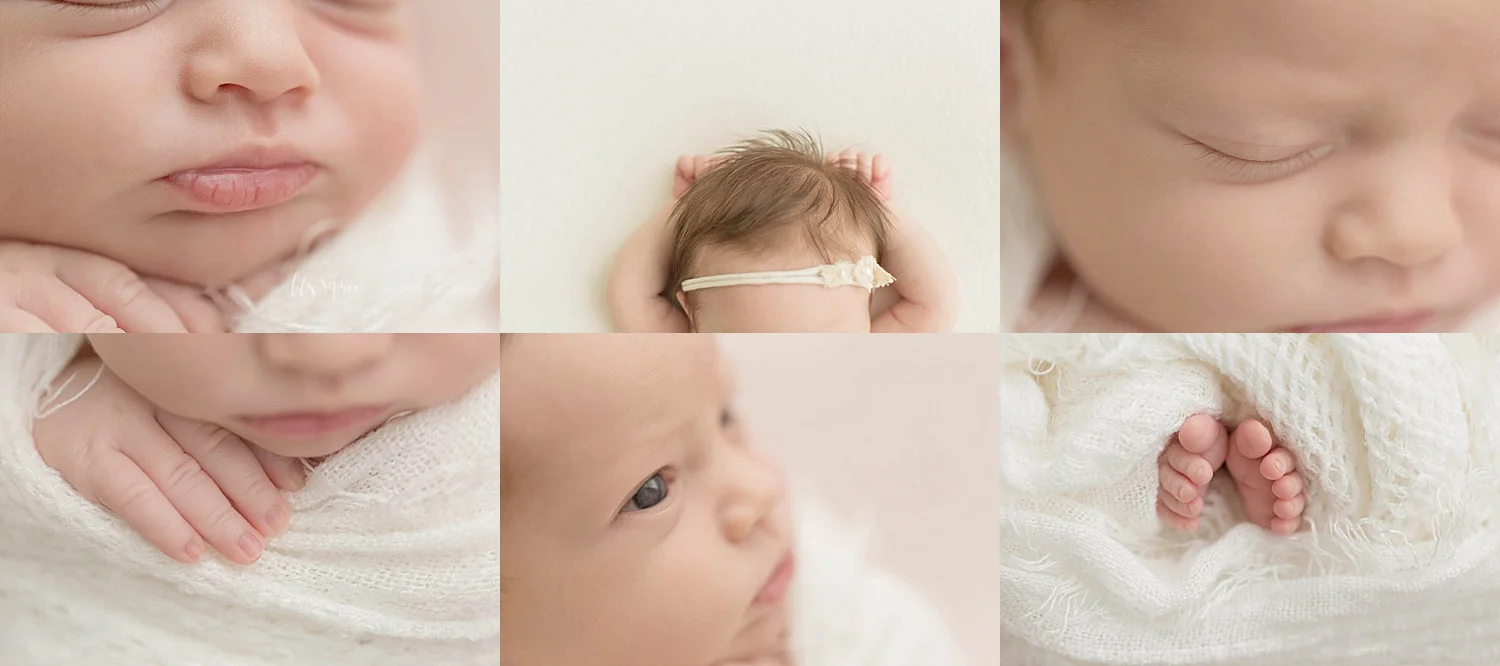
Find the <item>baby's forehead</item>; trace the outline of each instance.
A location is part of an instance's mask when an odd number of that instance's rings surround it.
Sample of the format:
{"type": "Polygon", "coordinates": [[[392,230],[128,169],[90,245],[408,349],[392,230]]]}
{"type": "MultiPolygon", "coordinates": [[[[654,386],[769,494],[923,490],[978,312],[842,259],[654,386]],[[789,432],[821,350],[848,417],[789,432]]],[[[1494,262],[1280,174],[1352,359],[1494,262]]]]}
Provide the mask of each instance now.
{"type": "Polygon", "coordinates": [[[501,440],[504,464],[524,468],[563,467],[604,464],[622,454],[627,443],[656,441],[670,436],[683,420],[718,400],[725,390],[724,362],[709,336],[612,335],[522,335],[511,337],[502,360],[501,440]]]}
{"type": "Polygon", "coordinates": [[[706,322],[718,322],[716,329],[770,332],[841,331],[857,332],[868,328],[870,308],[870,291],[855,287],[830,288],[814,284],[770,284],[707,289],[694,292],[695,316],[706,322]]]}

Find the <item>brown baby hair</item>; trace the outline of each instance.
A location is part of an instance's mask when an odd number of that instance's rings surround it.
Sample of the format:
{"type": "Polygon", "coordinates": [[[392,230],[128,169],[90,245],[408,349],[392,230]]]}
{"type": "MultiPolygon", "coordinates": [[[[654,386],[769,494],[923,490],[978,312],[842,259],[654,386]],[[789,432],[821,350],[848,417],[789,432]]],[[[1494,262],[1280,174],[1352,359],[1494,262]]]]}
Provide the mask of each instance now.
{"type": "Polygon", "coordinates": [[[826,262],[854,260],[862,253],[860,240],[870,243],[877,259],[882,255],[891,226],[891,215],[881,198],[865,180],[854,171],[827,161],[818,140],[806,131],[773,130],[720,152],[720,162],[698,177],[673,208],[668,223],[674,237],[667,288],[664,294],[673,302],[683,280],[692,277],[699,251],[706,247],[723,246],[754,253],[771,248],[775,241],[786,238],[788,231],[799,231],[826,262]]]}

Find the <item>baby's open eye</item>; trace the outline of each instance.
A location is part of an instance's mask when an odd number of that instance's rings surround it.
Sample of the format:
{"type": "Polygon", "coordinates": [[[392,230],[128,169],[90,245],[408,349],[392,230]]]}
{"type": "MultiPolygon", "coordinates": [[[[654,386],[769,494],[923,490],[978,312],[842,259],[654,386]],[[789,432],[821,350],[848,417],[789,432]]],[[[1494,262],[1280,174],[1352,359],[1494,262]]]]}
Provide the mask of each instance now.
{"type": "Polygon", "coordinates": [[[667,479],[661,472],[657,472],[649,478],[635,491],[621,511],[621,513],[627,513],[645,510],[653,507],[665,500],[668,494],[669,486],[667,479]]]}

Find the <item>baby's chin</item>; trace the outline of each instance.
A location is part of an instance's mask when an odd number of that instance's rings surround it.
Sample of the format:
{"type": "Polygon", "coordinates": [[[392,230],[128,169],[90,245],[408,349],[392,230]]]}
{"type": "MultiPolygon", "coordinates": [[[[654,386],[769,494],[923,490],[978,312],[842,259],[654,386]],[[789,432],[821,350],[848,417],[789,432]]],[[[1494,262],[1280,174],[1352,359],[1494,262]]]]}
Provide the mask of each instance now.
{"type": "Polygon", "coordinates": [[[379,424],[352,431],[331,432],[320,434],[283,435],[263,432],[243,423],[236,423],[225,427],[238,435],[247,442],[276,455],[295,458],[321,458],[338,453],[378,428],[379,424]]]}

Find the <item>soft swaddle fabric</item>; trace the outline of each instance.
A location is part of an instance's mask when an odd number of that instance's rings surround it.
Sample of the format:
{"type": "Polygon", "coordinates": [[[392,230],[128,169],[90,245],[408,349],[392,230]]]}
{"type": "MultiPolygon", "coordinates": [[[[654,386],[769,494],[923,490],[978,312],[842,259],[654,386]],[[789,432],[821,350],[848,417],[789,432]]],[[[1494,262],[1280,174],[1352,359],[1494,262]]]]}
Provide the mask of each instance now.
{"type": "Polygon", "coordinates": [[[498,254],[495,223],[482,203],[468,199],[461,190],[443,184],[438,165],[427,155],[417,155],[399,181],[362,216],[305,259],[295,271],[240,317],[236,332],[493,332],[498,330],[498,254]],[[455,217],[462,217],[468,224],[452,224],[455,217]]]}
{"type": "Polygon", "coordinates": [[[459,400],[394,421],[326,460],[309,474],[307,487],[288,496],[294,512],[290,531],[268,543],[261,561],[244,568],[210,556],[193,566],[168,559],[112,514],[86,501],[40,460],[32,443],[30,413],[45,384],[60,371],[82,341],[78,335],[0,337],[0,621],[1,662],[39,666],[106,663],[128,666],[162,663],[160,655],[171,654],[173,664],[249,665],[311,663],[494,665],[498,659],[498,378],[491,378],[459,400]]]}
{"type": "Polygon", "coordinates": [[[1038,335],[1008,339],[1002,398],[1002,612],[1006,654],[1022,663],[1177,664],[1215,663],[1384,664],[1413,663],[1491,663],[1500,658],[1500,629],[1492,610],[1500,600],[1500,492],[1495,475],[1500,456],[1500,335],[1038,335]],[[1158,455],[1183,421],[1193,413],[1211,413],[1231,424],[1260,417],[1295,455],[1308,486],[1304,530],[1279,538],[1239,518],[1233,487],[1211,488],[1198,532],[1182,533],[1159,524],[1154,511],[1158,455]]]}
{"type": "Polygon", "coordinates": [[[910,586],[867,559],[867,534],[835,516],[822,501],[804,490],[793,496],[796,514],[798,574],[791,592],[792,640],[798,666],[962,666],[966,664],[939,613],[910,586]]]}

